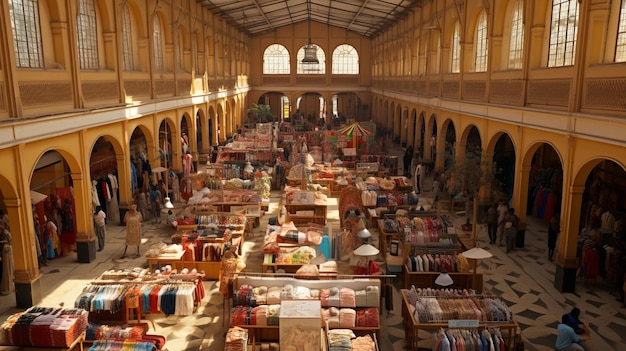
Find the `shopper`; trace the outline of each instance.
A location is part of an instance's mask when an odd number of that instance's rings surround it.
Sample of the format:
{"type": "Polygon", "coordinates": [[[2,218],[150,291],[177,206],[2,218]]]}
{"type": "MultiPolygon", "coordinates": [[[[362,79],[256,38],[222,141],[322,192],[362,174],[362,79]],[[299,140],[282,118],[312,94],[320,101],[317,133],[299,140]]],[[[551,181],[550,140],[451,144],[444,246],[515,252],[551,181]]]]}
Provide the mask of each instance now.
{"type": "Polygon", "coordinates": [[[551,219],[549,223],[548,234],[548,255],[549,261],[553,261],[553,256],[556,245],[557,239],[560,232],[560,226],[559,213],[555,212],[551,219]]]}
{"type": "Polygon", "coordinates": [[[486,220],[488,231],[489,240],[492,245],[496,244],[497,237],[498,219],[497,204],[493,204],[487,211],[486,216],[486,220]]]}
{"type": "Polygon", "coordinates": [[[414,184],[415,184],[414,189],[417,195],[421,193],[421,189],[423,174],[424,173],[421,159],[417,159],[417,166],[415,167],[415,171],[414,175],[415,179],[414,184]]]}
{"type": "Polygon", "coordinates": [[[148,198],[144,189],[140,189],[136,197],[136,202],[137,210],[141,213],[142,217],[142,219],[148,219],[149,215],[148,198]]]}
{"type": "Polygon", "coordinates": [[[98,241],[98,251],[103,251],[105,244],[105,223],[106,215],[101,206],[97,205],[93,217],[94,218],[95,230],[98,241]]]}
{"type": "Polygon", "coordinates": [[[413,157],[414,149],[412,145],[411,145],[409,146],[408,146],[403,157],[403,163],[404,169],[403,167],[404,176],[410,178],[411,176],[411,164],[413,157]]]}
{"type": "Polygon", "coordinates": [[[151,201],[154,218],[155,223],[161,224],[161,208],[162,198],[161,191],[154,185],[151,186],[150,199],[151,201]]]}
{"type": "Polygon", "coordinates": [[[137,256],[141,255],[140,254],[141,236],[141,230],[143,219],[143,217],[141,213],[137,211],[137,205],[133,204],[128,212],[125,214],[124,221],[126,225],[126,237],[125,248],[121,258],[126,258],[126,252],[129,245],[137,246],[137,256]]]}
{"type": "Polygon", "coordinates": [[[14,276],[15,270],[11,234],[8,229],[5,228],[3,224],[0,224],[0,261],[2,261],[2,265],[0,267],[1,274],[0,275],[0,294],[7,295],[15,291],[14,276]]]}
{"type": "Polygon", "coordinates": [[[505,222],[505,218],[508,212],[508,206],[503,202],[505,201],[500,201],[498,207],[497,206],[498,220],[498,230],[497,234],[499,243],[498,242],[499,246],[503,246],[504,236],[505,222]]]}
{"type": "Polygon", "coordinates": [[[583,342],[582,338],[576,334],[574,330],[569,324],[569,318],[566,313],[562,316],[561,323],[557,327],[557,336],[555,346],[556,351],[584,351],[583,342]]]}
{"type": "Polygon", "coordinates": [[[568,325],[573,328],[576,334],[580,335],[585,333],[586,329],[584,324],[579,318],[581,312],[579,308],[575,307],[570,311],[570,312],[565,315],[568,317],[568,325]]]}
{"type": "Polygon", "coordinates": [[[519,223],[519,219],[515,213],[514,208],[510,208],[504,220],[505,224],[504,229],[506,240],[506,254],[514,250],[515,240],[519,223]]]}

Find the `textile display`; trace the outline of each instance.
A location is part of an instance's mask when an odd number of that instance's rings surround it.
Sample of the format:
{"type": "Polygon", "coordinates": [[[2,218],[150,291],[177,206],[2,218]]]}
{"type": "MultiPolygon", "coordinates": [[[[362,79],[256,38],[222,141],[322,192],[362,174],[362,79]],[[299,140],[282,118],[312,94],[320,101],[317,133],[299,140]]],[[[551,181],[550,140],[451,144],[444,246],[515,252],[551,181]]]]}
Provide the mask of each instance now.
{"type": "Polygon", "coordinates": [[[457,329],[441,329],[433,335],[433,345],[432,350],[435,351],[446,349],[454,350],[461,349],[465,350],[467,349],[480,350],[484,349],[493,350],[502,350],[506,349],[506,343],[502,336],[501,331],[496,327],[491,327],[480,330],[465,329],[461,328],[457,329]]]}
{"type": "Polygon", "coordinates": [[[66,347],[72,345],[81,335],[86,329],[88,321],[88,312],[83,309],[75,309],[56,307],[46,307],[34,306],[25,311],[14,314],[8,317],[6,321],[0,326],[0,345],[7,345],[29,346],[50,347],[66,347]]]}
{"type": "Polygon", "coordinates": [[[146,273],[142,275],[121,271],[118,275],[113,272],[106,272],[99,279],[87,285],[80,294],[75,301],[75,307],[83,308],[89,311],[108,311],[115,313],[124,309],[127,299],[139,297],[137,302],[143,313],[163,313],[168,316],[173,315],[185,316],[193,314],[195,307],[205,296],[204,286],[201,280],[205,274],[199,274],[195,269],[190,271],[185,269],[180,273],[155,274],[151,275],[146,273]],[[127,281],[128,277],[134,277],[133,281],[127,281]]]}
{"type": "Polygon", "coordinates": [[[225,345],[225,351],[246,351],[247,349],[248,334],[248,330],[243,328],[237,327],[231,327],[227,332],[226,336],[225,345]]]}
{"type": "Polygon", "coordinates": [[[455,319],[471,319],[481,321],[512,322],[512,312],[501,299],[486,297],[451,298],[433,297],[418,297],[415,303],[414,308],[415,319],[422,323],[434,323],[455,319]]]}
{"type": "Polygon", "coordinates": [[[151,342],[140,342],[129,340],[96,340],[93,344],[87,351],[150,351],[158,349],[155,344],[151,342]]]}

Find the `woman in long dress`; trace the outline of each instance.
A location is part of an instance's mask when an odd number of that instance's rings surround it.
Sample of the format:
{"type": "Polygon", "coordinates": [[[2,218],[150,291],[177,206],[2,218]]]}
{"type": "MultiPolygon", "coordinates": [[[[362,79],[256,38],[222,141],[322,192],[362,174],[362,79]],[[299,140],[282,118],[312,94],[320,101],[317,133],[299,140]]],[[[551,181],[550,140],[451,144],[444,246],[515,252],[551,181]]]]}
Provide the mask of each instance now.
{"type": "Polygon", "coordinates": [[[2,266],[2,278],[0,282],[0,294],[7,295],[14,292],[15,288],[13,279],[14,275],[14,266],[12,244],[12,240],[10,232],[6,229],[0,225],[0,243],[2,266]]]}
{"type": "Polygon", "coordinates": [[[128,212],[125,214],[124,221],[126,225],[126,245],[123,253],[121,258],[125,258],[126,256],[127,247],[130,245],[137,245],[137,256],[141,255],[140,254],[141,236],[141,226],[142,228],[143,217],[141,213],[137,211],[137,205],[133,204],[128,212]]]}

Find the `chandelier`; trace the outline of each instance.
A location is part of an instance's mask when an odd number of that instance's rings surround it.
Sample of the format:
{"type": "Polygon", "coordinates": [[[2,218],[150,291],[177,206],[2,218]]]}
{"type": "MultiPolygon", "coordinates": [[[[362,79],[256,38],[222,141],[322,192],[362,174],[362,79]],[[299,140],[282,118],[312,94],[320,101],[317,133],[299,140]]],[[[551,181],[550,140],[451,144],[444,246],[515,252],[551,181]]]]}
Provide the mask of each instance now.
{"type": "Polygon", "coordinates": [[[317,49],[318,49],[317,45],[312,44],[311,39],[311,5],[310,0],[307,0],[308,20],[308,44],[304,48],[304,56],[300,63],[305,64],[319,64],[319,60],[317,56],[317,49]]]}

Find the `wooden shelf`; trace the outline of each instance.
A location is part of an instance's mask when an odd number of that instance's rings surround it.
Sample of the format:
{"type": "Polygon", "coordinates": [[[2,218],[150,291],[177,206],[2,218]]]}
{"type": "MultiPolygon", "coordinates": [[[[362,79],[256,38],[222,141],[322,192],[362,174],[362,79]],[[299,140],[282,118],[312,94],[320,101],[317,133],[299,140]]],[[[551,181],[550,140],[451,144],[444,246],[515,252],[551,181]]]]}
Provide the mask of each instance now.
{"type": "MultiPolygon", "coordinates": [[[[410,350],[415,351],[419,350],[419,329],[430,330],[434,332],[442,328],[448,328],[448,322],[434,323],[421,323],[415,318],[415,314],[411,312],[406,291],[401,291],[402,299],[402,314],[405,331],[406,340],[410,350]]],[[[506,342],[509,350],[513,350],[516,336],[519,327],[515,320],[509,323],[503,322],[489,322],[479,321],[479,327],[482,328],[493,326],[499,328],[502,332],[502,336],[506,342]]]]}
{"type": "Polygon", "coordinates": [[[317,205],[313,204],[309,205],[299,204],[297,205],[291,204],[285,206],[287,212],[286,217],[286,221],[292,221],[295,225],[302,224],[312,223],[324,225],[326,224],[327,216],[327,205],[317,205]],[[303,211],[308,211],[313,213],[309,215],[298,214],[297,213],[303,211]]]}
{"type": "MultiPolygon", "coordinates": [[[[478,273],[474,274],[470,272],[469,273],[463,272],[448,272],[454,283],[446,288],[459,289],[473,289],[478,292],[482,292],[483,286],[483,273],[478,273]]],[[[405,263],[404,270],[404,285],[407,290],[413,285],[417,288],[438,287],[435,283],[436,278],[439,276],[440,272],[410,272],[405,263]]]]}

